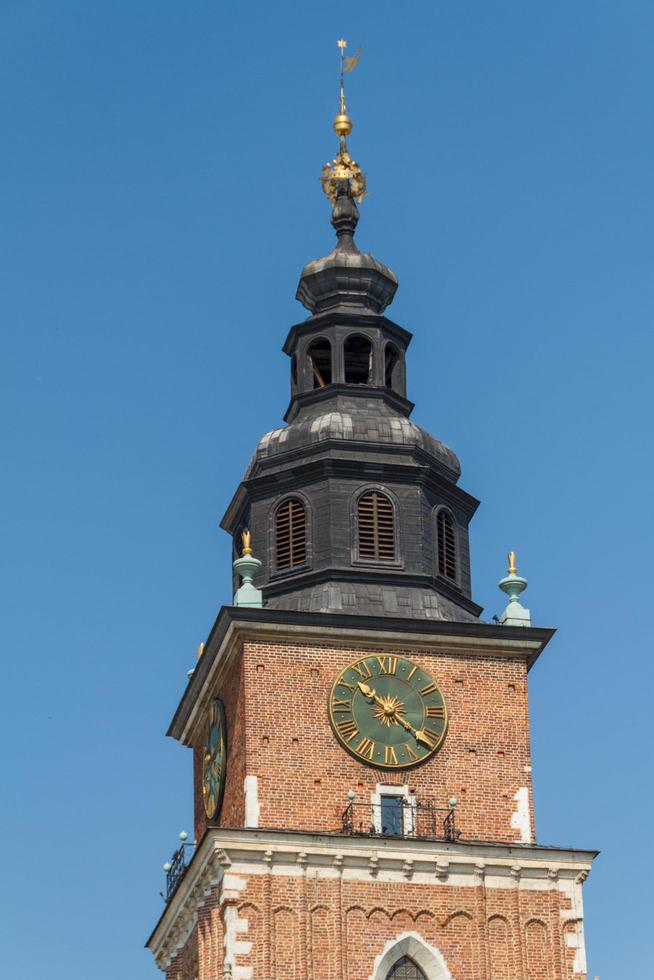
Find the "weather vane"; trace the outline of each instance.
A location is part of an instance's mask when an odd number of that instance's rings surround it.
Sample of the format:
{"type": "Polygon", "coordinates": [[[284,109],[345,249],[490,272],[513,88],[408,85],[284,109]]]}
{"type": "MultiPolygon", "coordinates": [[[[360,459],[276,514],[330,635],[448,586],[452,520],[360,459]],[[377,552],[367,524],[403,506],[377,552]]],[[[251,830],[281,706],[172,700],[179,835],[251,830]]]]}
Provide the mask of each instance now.
{"type": "Polygon", "coordinates": [[[334,118],[333,128],[339,138],[340,146],[339,151],[333,161],[324,165],[321,180],[323,190],[334,205],[340,189],[347,185],[347,194],[361,202],[366,192],[366,178],[359,166],[349,155],[346,139],[352,130],[353,124],[347,113],[344,76],[355,69],[361,57],[361,48],[357,49],[353,56],[345,56],[347,43],[343,38],[336,41],[340,52],[340,85],[339,114],[334,118]]]}

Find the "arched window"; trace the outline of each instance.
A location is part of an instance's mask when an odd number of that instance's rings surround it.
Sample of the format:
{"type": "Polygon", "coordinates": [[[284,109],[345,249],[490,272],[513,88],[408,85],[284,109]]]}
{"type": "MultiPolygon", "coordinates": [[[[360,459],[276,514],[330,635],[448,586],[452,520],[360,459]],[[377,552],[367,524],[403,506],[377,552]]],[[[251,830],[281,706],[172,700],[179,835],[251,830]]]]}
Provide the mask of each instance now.
{"type": "Polygon", "coordinates": [[[395,514],[393,504],[386,495],[377,491],[368,491],[359,498],[358,505],[358,555],[360,559],[394,561],[396,556],[395,529],[395,514]]]}
{"type": "Polygon", "coordinates": [[[384,352],[385,374],[385,385],[386,387],[399,392],[400,388],[399,378],[400,366],[400,355],[398,350],[392,343],[387,343],[384,352]]]}
{"type": "Polygon", "coordinates": [[[387,976],[387,980],[427,980],[426,976],[420,968],[409,957],[403,956],[391,969],[387,976]]]}
{"type": "Polygon", "coordinates": [[[344,377],[346,383],[361,384],[367,384],[371,382],[373,357],[371,341],[367,337],[360,335],[352,335],[346,339],[344,346],[344,377]]]}
{"type": "Polygon", "coordinates": [[[452,516],[448,511],[440,509],[437,516],[438,572],[451,580],[456,580],[457,576],[456,541],[455,525],[452,516]]]}
{"type": "Polygon", "coordinates": [[[321,388],[332,383],[332,352],[330,342],[326,339],[322,338],[313,342],[308,349],[307,353],[313,386],[313,388],[321,388]]]}
{"type": "Polygon", "coordinates": [[[298,498],[289,498],[281,503],[276,512],[275,519],[275,543],[276,565],[277,570],[287,570],[306,563],[306,520],[304,504],[298,498]]]}

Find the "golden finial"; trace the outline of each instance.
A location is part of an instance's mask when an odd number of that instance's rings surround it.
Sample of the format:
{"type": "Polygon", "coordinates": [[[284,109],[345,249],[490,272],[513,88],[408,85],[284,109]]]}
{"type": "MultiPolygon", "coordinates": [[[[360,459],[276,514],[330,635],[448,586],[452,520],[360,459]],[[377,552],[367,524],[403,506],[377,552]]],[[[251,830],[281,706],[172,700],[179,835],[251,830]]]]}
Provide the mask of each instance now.
{"type": "Polygon", "coordinates": [[[251,538],[251,533],[248,529],[244,529],[241,534],[242,544],[242,556],[248,556],[252,555],[251,538]]]}
{"type": "Polygon", "coordinates": [[[509,564],[508,571],[509,574],[517,574],[517,564],[516,566],[517,557],[515,552],[511,551],[508,555],[508,560],[509,564]]]}
{"type": "Polygon", "coordinates": [[[357,163],[351,159],[347,147],[346,138],[352,132],[353,124],[347,112],[345,93],[344,75],[354,70],[359,62],[361,55],[360,47],[351,58],[345,56],[347,41],[339,38],[337,45],[340,51],[340,87],[339,112],[333,121],[333,128],[340,141],[340,149],[333,162],[325,164],[321,178],[323,190],[333,204],[336,200],[338,183],[345,181],[349,183],[351,195],[361,202],[366,192],[366,180],[357,163]]]}
{"type": "Polygon", "coordinates": [[[197,651],[197,655],[199,659],[202,655],[204,651],[204,643],[200,643],[198,646],[197,651]]]}

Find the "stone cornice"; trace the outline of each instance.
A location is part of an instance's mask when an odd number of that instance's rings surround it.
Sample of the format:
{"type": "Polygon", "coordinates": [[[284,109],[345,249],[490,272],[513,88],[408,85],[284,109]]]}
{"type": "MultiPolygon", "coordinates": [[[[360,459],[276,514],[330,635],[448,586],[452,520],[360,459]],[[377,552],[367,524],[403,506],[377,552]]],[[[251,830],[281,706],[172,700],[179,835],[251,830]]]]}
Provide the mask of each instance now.
{"type": "Polygon", "coordinates": [[[528,845],[460,842],[453,843],[378,837],[368,838],[294,832],[236,829],[210,829],[205,835],[179,887],[159,920],[147,942],[159,966],[164,969],[185,942],[197,918],[198,909],[212,889],[224,880],[227,887],[249,874],[271,874],[295,877],[309,873],[317,877],[341,877],[345,880],[401,882],[440,886],[477,887],[483,882],[486,888],[521,888],[527,890],[547,890],[555,888],[571,892],[586,879],[597,851],[528,845]]]}
{"type": "Polygon", "coordinates": [[[285,642],[355,645],[358,650],[368,650],[409,648],[419,655],[421,651],[463,655],[524,658],[531,667],[554,633],[552,629],[529,627],[511,627],[472,622],[465,623],[323,613],[296,612],[287,610],[251,609],[232,607],[222,607],[166,734],[190,746],[198,720],[235,650],[245,638],[285,642]]]}

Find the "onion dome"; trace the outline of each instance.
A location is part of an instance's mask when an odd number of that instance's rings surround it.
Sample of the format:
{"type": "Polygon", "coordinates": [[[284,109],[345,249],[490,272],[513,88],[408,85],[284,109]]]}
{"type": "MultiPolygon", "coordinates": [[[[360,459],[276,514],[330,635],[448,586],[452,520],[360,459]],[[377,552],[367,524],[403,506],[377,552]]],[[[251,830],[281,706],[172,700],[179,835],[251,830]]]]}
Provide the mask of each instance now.
{"type": "Polygon", "coordinates": [[[336,190],[331,222],[337,233],[337,246],[329,255],[309,262],[303,269],[295,297],[313,314],[344,307],[379,314],[391,303],[397,289],[398,281],[394,272],[369,254],[360,252],[354,240],[354,234],[359,218],[359,212],[347,179],[340,179],[336,190]]]}

